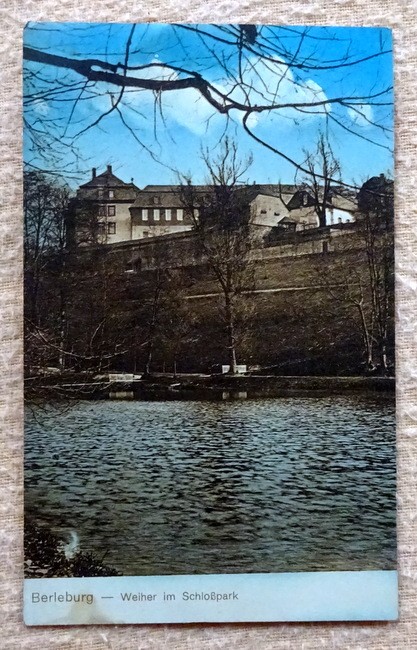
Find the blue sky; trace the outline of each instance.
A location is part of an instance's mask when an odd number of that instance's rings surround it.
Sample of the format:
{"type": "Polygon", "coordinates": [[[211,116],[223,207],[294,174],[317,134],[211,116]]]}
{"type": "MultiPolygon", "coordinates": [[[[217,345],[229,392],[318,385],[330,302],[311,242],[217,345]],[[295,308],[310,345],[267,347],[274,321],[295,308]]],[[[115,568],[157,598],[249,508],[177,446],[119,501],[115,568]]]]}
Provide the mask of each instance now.
{"type": "MultiPolygon", "coordinates": [[[[237,141],[241,158],[253,153],[253,162],[246,177],[251,182],[294,182],[295,167],[282,157],[259,144],[242,129],[242,111],[232,110],[229,120],[218,112],[194,89],[168,91],[157,98],[150,90],[126,89],[120,105],[121,115],[115,110],[92,126],[99,116],[110,110],[121,90],[101,81],[83,88],[83,79],[73,71],[30,62],[27,69],[36,74],[25,85],[26,92],[38,98],[25,106],[27,123],[54,131],[56,155],[42,158],[34,151],[29,137],[25,137],[25,161],[31,165],[53,171],[65,168],[73,185],[87,178],[92,165],[102,170],[111,163],[115,173],[126,181],[133,177],[136,185],[176,182],[177,172],[191,174],[195,183],[205,182],[206,174],[201,155],[202,146],[215,153],[226,133],[237,141]],[[65,143],[72,143],[75,135],[77,151],[64,147],[65,143]],[[45,94],[51,85],[58,92],[45,94]],[[76,84],[73,90],[65,90],[70,83],[76,84]]],[[[262,43],[269,59],[261,60],[255,52],[247,52],[242,64],[242,78],[251,104],[327,101],[339,97],[354,98],[354,104],[326,104],[300,112],[288,107],[251,115],[248,124],[254,135],[298,162],[302,162],[306,151],[312,151],[320,131],[327,133],[335,154],[340,159],[343,181],[360,183],[370,176],[384,172],[393,173],[392,93],[379,94],[392,85],[391,32],[377,28],[341,28],[263,27],[255,44],[262,43]],[[342,59],[348,62],[367,59],[357,64],[340,67],[334,63],[342,59]],[[372,56],[380,51],[387,52],[380,56],[372,56]],[[368,99],[370,94],[377,95],[373,101],[368,99]],[[302,62],[301,67],[287,65],[302,62]]],[[[180,26],[152,24],[136,26],[131,38],[129,66],[154,65],[151,69],[130,72],[132,76],[174,78],[162,64],[171,64],[199,72],[216,88],[238,101],[244,100],[244,92],[237,84],[239,57],[234,28],[226,32],[220,27],[201,25],[208,36],[180,26]]],[[[94,58],[113,63],[124,60],[131,24],[86,24],[30,23],[25,31],[25,45],[50,53],[75,59],[94,58]]]]}

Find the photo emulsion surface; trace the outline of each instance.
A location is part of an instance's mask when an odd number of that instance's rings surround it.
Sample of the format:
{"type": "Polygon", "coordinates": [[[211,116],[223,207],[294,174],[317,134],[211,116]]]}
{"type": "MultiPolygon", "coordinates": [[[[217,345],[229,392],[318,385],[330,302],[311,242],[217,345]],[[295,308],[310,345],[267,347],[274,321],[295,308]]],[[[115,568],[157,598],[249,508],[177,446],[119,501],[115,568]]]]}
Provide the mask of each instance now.
{"type": "Polygon", "coordinates": [[[386,620],[397,618],[395,462],[393,81],[391,32],[386,29],[242,25],[29,23],[24,36],[25,459],[25,620],[28,625],[255,621],[386,620]]]}

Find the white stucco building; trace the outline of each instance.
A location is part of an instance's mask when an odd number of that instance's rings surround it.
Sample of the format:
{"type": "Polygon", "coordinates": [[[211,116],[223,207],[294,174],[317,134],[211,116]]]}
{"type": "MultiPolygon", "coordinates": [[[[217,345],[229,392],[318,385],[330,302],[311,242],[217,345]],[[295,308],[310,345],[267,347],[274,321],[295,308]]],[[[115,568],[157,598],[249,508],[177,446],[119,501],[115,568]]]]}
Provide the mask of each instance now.
{"type": "MultiPolygon", "coordinates": [[[[106,171],[98,175],[93,167],[91,179],[79,187],[72,205],[74,244],[87,245],[93,243],[111,244],[189,231],[193,228],[193,218],[184,206],[179,185],[149,185],[140,190],[132,181],[128,184],[113,174],[112,167],[108,165],[106,171]]],[[[277,233],[284,231],[295,232],[318,227],[318,218],[314,209],[314,201],[309,193],[292,185],[264,184],[254,184],[241,187],[242,195],[249,211],[250,219],[260,240],[272,229],[277,233]]],[[[327,208],[328,225],[353,221],[356,207],[354,200],[334,194],[327,208]]],[[[211,191],[210,186],[192,186],[197,198],[211,191]]],[[[198,209],[194,213],[198,218],[198,209]]]]}

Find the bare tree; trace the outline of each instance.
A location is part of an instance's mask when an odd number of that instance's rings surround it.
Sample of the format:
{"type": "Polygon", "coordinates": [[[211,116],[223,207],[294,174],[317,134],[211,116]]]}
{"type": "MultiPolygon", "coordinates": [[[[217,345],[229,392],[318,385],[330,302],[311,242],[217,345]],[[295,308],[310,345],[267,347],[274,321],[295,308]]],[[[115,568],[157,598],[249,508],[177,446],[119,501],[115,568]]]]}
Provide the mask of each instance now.
{"type": "Polygon", "coordinates": [[[305,156],[305,160],[302,166],[307,170],[302,179],[302,186],[308,190],[308,195],[312,198],[314,210],[318,218],[319,227],[325,227],[327,224],[327,210],[332,200],[333,192],[331,186],[341,182],[340,174],[341,170],[339,161],[335,157],[328,139],[320,132],[315,151],[311,152],[304,150],[305,156]]]}
{"type": "Polygon", "coordinates": [[[29,373],[34,365],[38,367],[46,366],[58,354],[59,367],[63,368],[65,363],[64,350],[65,346],[66,324],[67,283],[65,277],[65,270],[67,262],[67,238],[69,189],[63,182],[36,172],[28,172],[24,178],[24,246],[25,258],[24,262],[25,276],[25,351],[26,368],[29,373]],[[51,344],[57,348],[52,350],[51,344]]]}
{"type": "Polygon", "coordinates": [[[99,371],[121,358],[128,347],[128,331],[125,325],[127,319],[123,287],[120,282],[123,273],[120,262],[110,255],[105,255],[102,247],[98,246],[88,249],[73,249],[69,243],[71,227],[70,193],[68,187],[57,178],[51,178],[37,172],[30,172],[25,175],[24,189],[25,309],[25,376],[34,384],[44,376],[56,372],[76,370],[99,371]]]}
{"type": "Polygon", "coordinates": [[[317,276],[332,304],[348,317],[361,336],[365,369],[367,373],[391,374],[394,366],[394,298],[393,183],[382,177],[374,177],[363,185],[358,197],[360,211],[351,232],[337,238],[337,247],[333,254],[325,255],[317,266],[317,276]]]}
{"type": "Polygon", "coordinates": [[[107,240],[106,222],[100,215],[100,209],[98,203],[92,200],[75,198],[71,200],[69,205],[68,214],[67,240],[70,248],[74,249],[80,246],[88,246],[105,244],[107,240]]]}
{"type": "Polygon", "coordinates": [[[302,172],[309,172],[286,148],[283,140],[280,144],[254,130],[254,125],[262,114],[282,116],[297,125],[308,115],[321,116],[339,135],[348,132],[378,147],[389,148],[390,125],[378,108],[392,105],[392,88],[379,73],[387,57],[392,56],[389,30],[380,30],[380,38],[373,51],[362,56],[353,38],[324,27],[319,35],[311,28],[244,25],[165,25],[166,46],[162,38],[157,60],[150,57],[145,42],[153,27],[133,25],[88,25],[53,27],[46,25],[29,24],[26,31],[24,52],[25,72],[25,123],[27,138],[27,164],[37,166],[43,158],[48,166],[71,173],[70,155],[84,133],[102,125],[109,116],[116,116],[133,137],[151,156],[156,157],[155,148],[144,140],[142,130],[151,117],[149,111],[143,114],[140,101],[144,93],[153,93],[155,130],[166,129],[163,98],[171,93],[193,91],[212,112],[224,116],[226,124],[232,120],[256,141],[294,165],[302,172]],[[357,92],[332,95],[321,88],[314,76],[326,71],[329,76],[366,67],[371,60],[375,66],[375,75],[364,74],[357,92]],[[100,99],[87,119],[82,114],[83,103],[100,99]],[[359,125],[361,121],[375,126],[372,136],[365,136],[359,125]],[[65,39],[55,39],[66,30],[71,38],[71,47],[64,46],[65,39]],[[363,107],[376,107],[373,117],[363,107]],[[328,52],[336,43],[338,48],[333,57],[328,52]],[[132,118],[144,121],[135,126],[132,118]]]}
{"type": "Polygon", "coordinates": [[[174,378],[176,379],[182,356],[190,345],[199,341],[199,334],[196,329],[198,320],[197,316],[190,307],[189,302],[185,299],[186,291],[186,275],[183,270],[175,269],[170,271],[169,277],[166,287],[166,297],[163,308],[163,316],[158,340],[163,356],[163,366],[164,372],[167,368],[166,360],[172,369],[174,378]]]}
{"type": "Polygon", "coordinates": [[[24,247],[25,261],[26,315],[36,326],[39,322],[40,317],[39,304],[41,287],[45,270],[52,261],[59,259],[66,246],[67,213],[69,198],[69,189],[64,183],[57,180],[52,180],[45,175],[37,172],[29,172],[24,175],[24,247]]]}
{"type": "Polygon", "coordinates": [[[251,158],[244,160],[239,159],[236,143],[226,138],[218,155],[213,158],[207,150],[202,153],[208,172],[208,184],[202,192],[192,186],[190,178],[182,187],[182,197],[187,210],[193,221],[196,239],[197,251],[213,275],[221,291],[222,301],[220,314],[225,325],[227,334],[227,350],[230,373],[236,374],[237,356],[236,348],[237,338],[236,327],[238,315],[242,310],[242,291],[253,288],[254,278],[254,268],[250,253],[254,242],[247,186],[242,186],[243,179],[252,162],[251,158]]]}
{"type": "Polygon", "coordinates": [[[357,221],[358,232],[363,242],[366,254],[367,267],[372,308],[373,328],[373,336],[376,345],[380,370],[382,374],[388,374],[393,365],[393,359],[389,359],[388,348],[393,346],[394,290],[394,186],[392,181],[382,175],[368,180],[362,187],[358,195],[358,206],[360,211],[357,221]]]}

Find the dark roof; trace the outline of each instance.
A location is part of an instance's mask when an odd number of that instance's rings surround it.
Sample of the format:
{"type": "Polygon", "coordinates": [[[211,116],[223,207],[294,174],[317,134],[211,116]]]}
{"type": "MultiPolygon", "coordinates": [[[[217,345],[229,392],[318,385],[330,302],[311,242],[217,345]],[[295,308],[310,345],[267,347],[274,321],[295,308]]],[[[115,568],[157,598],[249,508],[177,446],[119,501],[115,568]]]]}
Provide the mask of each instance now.
{"type": "Polygon", "coordinates": [[[279,198],[283,195],[294,194],[297,189],[294,185],[282,184],[256,184],[256,183],[249,187],[257,188],[258,193],[273,196],[275,196],[279,198]]]}
{"type": "MultiPolygon", "coordinates": [[[[264,194],[278,197],[282,194],[291,194],[295,193],[297,189],[295,185],[279,184],[262,184],[255,183],[251,184],[242,184],[240,188],[245,189],[250,188],[257,191],[257,194],[264,194]]],[[[179,185],[146,185],[142,191],[157,192],[167,192],[178,191],[181,186],[179,185]]],[[[209,191],[213,186],[208,184],[204,185],[193,185],[192,186],[195,191],[202,192],[209,191]]]]}
{"type": "Polygon", "coordinates": [[[111,166],[108,166],[106,171],[101,174],[97,175],[94,167],[91,180],[80,186],[77,192],[77,197],[79,200],[98,201],[114,201],[133,202],[138,194],[139,190],[133,183],[126,183],[113,174],[111,166]],[[100,190],[112,190],[114,195],[110,198],[105,192],[100,192],[100,190]]]}
{"type": "Polygon", "coordinates": [[[137,196],[131,208],[183,208],[184,204],[178,190],[176,191],[171,189],[171,191],[166,190],[162,191],[140,191],[137,196]]]}
{"type": "MultiPolygon", "coordinates": [[[[170,192],[179,192],[182,186],[180,185],[148,185],[143,188],[142,192],[151,192],[155,193],[170,192]]],[[[200,192],[208,191],[213,186],[207,185],[192,185],[193,189],[200,192]]]]}
{"type": "Polygon", "coordinates": [[[113,174],[111,166],[108,166],[107,170],[101,174],[94,176],[86,183],[80,185],[80,188],[87,188],[104,187],[115,188],[122,187],[133,188],[136,190],[140,190],[132,183],[134,182],[126,183],[119,178],[113,174]]]}
{"type": "MultiPolygon", "coordinates": [[[[181,185],[147,185],[144,189],[139,192],[132,208],[184,207],[184,202],[180,199],[181,185]]],[[[266,195],[281,198],[281,193],[285,193],[285,189],[294,186],[284,186],[260,184],[241,185],[236,189],[244,195],[248,203],[252,201],[259,195],[266,195]]],[[[192,189],[199,194],[207,194],[213,189],[213,185],[192,185],[192,189]]]]}

